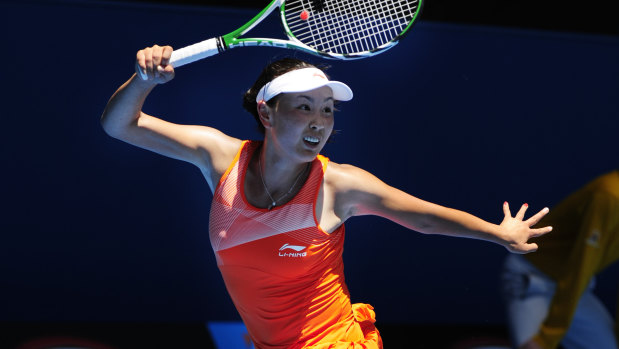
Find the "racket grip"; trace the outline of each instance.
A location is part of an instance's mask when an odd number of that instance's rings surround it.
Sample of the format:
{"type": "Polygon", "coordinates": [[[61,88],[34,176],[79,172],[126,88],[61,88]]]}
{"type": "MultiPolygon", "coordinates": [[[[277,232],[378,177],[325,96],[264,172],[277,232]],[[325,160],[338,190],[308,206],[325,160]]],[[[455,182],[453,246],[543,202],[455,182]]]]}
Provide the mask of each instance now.
{"type": "MultiPolygon", "coordinates": [[[[196,61],[205,58],[212,56],[222,51],[221,46],[222,40],[220,37],[216,37],[188,46],[173,51],[169,63],[176,68],[196,61]]],[[[137,70],[142,80],[147,80],[148,78],[145,72],[137,66],[137,70]]]]}
{"type": "Polygon", "coordinates": [[[219,40],[221,39],[217,37],[215,38],[211,38],[195,44],[173,51],[169,62],[176,68],[214,55],[220,52],[220,45],[219,40]]]}

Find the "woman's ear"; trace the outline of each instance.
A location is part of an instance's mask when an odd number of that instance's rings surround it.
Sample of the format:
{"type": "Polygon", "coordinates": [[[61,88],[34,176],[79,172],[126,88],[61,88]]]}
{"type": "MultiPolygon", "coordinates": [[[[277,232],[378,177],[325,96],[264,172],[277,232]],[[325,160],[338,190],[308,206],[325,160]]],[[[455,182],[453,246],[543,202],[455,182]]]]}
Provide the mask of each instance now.
{"type": "Polygon", "coordinates": [[[271,109],[264,100],[262,100],[257,103],[257,111],[261,122],[265,129],[271,127],[272,123],[271,113],[271,109]]]}

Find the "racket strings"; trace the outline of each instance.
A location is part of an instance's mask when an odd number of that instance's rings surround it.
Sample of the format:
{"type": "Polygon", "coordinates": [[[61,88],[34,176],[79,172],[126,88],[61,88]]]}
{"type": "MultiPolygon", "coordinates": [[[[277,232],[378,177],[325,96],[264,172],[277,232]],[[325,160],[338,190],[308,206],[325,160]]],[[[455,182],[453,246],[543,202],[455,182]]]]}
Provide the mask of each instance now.
{"type": "MultiPolygon", "coordinates": [[[[385,17],[381,16],[380,9],[372,6],[374,5],[370,2],[366,2],[364,7],[359,8],[365,13],[369,13],[375,16],[375,21],[368,21],[367,17],[361,18],[349,25],[349,27],[361,29],[361,34],[351,41],[366,48],[374,47],[378,47],[391,41],[401,30],[401,22],[398,23],[400,31],[389,33],[391,35],[387,35],[387,31],[394,29],[385,21],[385,17]]],[[[337,36],[341,35],[341,32],[336,31],[333,35],[337,36]]],[[[345,33],[350,34],[349,30],[345,33]]],[[[355,45],[357,48],[359,45],[355,45]]]]}
{"type": "MultiPolygon", "coordinates": [[[[341,51],[342,53],[364,51],[373,49],[389,42],[400,32],[406,23],[401,21],[393,21],[393,18],[386,18],[385,14],[390,15],[402,10],[402,7],[392,6],[402,4],[394,3],[393,1],[389,4],[392,8],[386,7],[383,1],[382,13],[380,8],[373,1],[357,2],[353,8],[350,2],[346,3],[338,3],[331,1],[327,1],[327,8],[333,13],[342,13],[342,7],[333,6],[334,4],[345,5],[344,11],[348,14],[353,13],[357,16],[327,16],[317,17],[322,20],[322,24],[317,22],[312,24],[322,25],[323,28],[328,28],[317,39],[316,35],[312,35],[312,44],[317,45],[322,45],[322,49],[328,52],[341,51]],[[342,27],[341,23],[334,23],[338,20],[347,22],[342,27]],[[392,10],[388,12],[384,10],[392,10]],[[393,30],[397,27],[397,31],[393,30]]],[[[307,39],[307,37],[301,37],[300,40],[307,39]]]]}
{"type": "Polygon", "coordinates": [[[370,0],[362,1],[328,0],[322,2],[322,11],[315,11],[312,0],[295,0],[286,2],[285,12],[287,25],[293,37],[307,45],[324,52],[343,54],[356,53],[375,50],[398,38],[414,18],[418,9],[418,0],[370,0]],[[306,10],[309,16],[304,21],[299,14],[306,10]]]}

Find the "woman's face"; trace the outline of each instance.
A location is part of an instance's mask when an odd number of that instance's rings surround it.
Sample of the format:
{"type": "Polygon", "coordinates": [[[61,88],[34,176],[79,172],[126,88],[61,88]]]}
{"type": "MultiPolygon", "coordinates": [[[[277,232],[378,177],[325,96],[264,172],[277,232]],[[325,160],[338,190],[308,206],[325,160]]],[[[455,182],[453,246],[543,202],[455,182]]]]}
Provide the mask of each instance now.
{"type": "Polygon", "coordinates": [[[271,118],[271,124],[269,130],[270,141],[277,147],[297,160],[305,162],[313,160],[323,148],[334,127],[334,104],[333,93],[330,87],[325,86],[314,90],[297,93],[285,93],[280,95],[274,108],[270,108],[271,118]]]}

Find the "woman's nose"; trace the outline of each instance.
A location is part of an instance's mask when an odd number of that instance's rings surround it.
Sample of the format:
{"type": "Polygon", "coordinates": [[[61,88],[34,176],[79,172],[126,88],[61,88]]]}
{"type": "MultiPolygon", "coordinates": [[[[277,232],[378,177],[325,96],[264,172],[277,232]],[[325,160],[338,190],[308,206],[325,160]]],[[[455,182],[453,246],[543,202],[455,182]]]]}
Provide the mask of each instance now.
{"type": "Polygon", "coordinates": [[[310,124],[310,128],[313,130],[320,130],[324,128],[324,122],[321,122],[318,118],[317,120],[313,120],[310,124]]]}
{"type": "Polygon", "coordinates": [[[317,113],[312,119],[310,122],[310,128],[314,130],[320,130],[325,128],[327,123],[329,122],[328,118],[323,115],[319,113],[317,113]]]}

